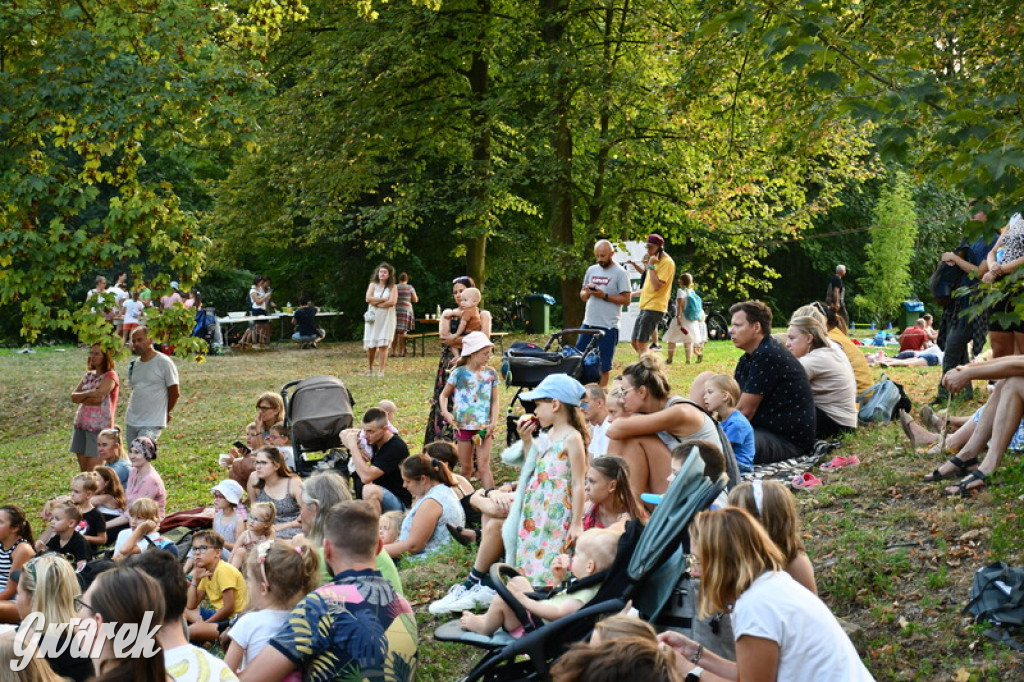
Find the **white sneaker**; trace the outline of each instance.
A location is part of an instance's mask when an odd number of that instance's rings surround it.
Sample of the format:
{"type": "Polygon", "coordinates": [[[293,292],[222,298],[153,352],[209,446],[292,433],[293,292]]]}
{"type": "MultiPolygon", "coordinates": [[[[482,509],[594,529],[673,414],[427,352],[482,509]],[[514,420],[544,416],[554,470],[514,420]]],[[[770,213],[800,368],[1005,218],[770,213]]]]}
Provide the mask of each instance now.
{"type": "Polygon", "coordinates": [[[495,590],[486,586],[481,583],[477,583],[472,587],[465,591],[460,598],[452,601],[449,605],[450,610],[457,613],[466,610],[476,610],[489,608],[490,605],[497,593],[495,590]]]}
{"type": "Polygon", "coordinates": [[[460,582],[450,588],[447,594],[443,597],[431,603],[428,607],[428,612],[433,615],[444,615],[453,611],[452,604],[463,597],[469,590],[460,582]]]}

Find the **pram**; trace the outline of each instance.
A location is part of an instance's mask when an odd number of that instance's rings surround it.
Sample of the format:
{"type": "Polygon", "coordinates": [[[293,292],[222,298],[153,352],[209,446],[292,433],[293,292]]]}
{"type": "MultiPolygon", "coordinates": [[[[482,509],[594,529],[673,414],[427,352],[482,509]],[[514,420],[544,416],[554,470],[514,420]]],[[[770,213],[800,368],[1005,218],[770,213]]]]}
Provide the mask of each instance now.
{"type": "MultiPolygon", "coordinates": [[[[636,521],[630,522],[620,541],[616,559],[608,570],[595,598],[578,612],[537,628],[517,640],[501,630],[492,637],[466,632],[456,619],[435,629],[435,638],[441,641],[461,642],[488,649],[484,655],[463,680],[467,682],[482,680],[489,682],[520,680],[550,680],[549,667],[572,643],[585,640],[600,617],[621,611],[627,601],[631,601],[644,620],[654,622],[668,606],[686,566],[683,544],[690,522],[696,513],[708,507],[726,486],[727,478],[724,473],[716,483],[705,477],[703,459],[693,450],[645,527],[636,521]]],[[[499,593],[514,609],[518,604],[501,581],[502,575],[508,573],[508,566],[500,564],[491,568],[492,579],[499,593]]],[[[517,613],[521,622],[527,622],[522,606],[517,613]]]]}
{"type": "Polygon", "coordinates": [[[598,381],[601,375],[600,360],[600,342],[604,334],[603,330],[572,328],[553,332],[544,348],[529,342],[514,342],[503,355],[502,370],[507,385],[519,387],[509,405],[506,416],[508,445],[514,443],[518,438],[516,427],[518,416],[513,412],[517,401],[526,413],[534,409],[533,402],[521,400],[520,395],[524,389],[533,389],[546,377],[552,374],[565,373],[584,384],[598,381]],[[568,335],[589,335],[590,339],[583,351],[579,351],[574,344],[565,343],[568,335]]]}
{"type": "Polygon", "coordinates": [[[288,383],[280,390],[285,407],[285,424],[290,431],[297,473],[306,477],[315,469],[335,469],[347,476],[347,458],[341,449],[340,431],[352,427],[355,401],[351,393],[337,377],[322,375],[288,383]],[[327,454],[315,467],[307,455],[313,452],[326,452],[327,454]],[[288,390],[294,388],[290,396],[288,390]]]}
{"type": "Polygon", "coordinates": [[[203,307],[195,313],[194,320],[194,324],[191,336],[203,339],[207,343],[209,350],[212,354],[219,354],[223,343],[220,327],[217,318],[215,309],[211,307],[203,307]]]}

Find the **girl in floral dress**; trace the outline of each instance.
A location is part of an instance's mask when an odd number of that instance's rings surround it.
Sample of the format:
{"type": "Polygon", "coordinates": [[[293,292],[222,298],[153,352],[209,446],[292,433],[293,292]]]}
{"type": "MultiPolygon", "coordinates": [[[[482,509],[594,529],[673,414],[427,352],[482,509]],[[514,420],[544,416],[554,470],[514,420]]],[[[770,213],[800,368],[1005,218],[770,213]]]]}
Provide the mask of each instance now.
{"type": "Polygon", "coordinates": [[[490,454],[497,422],[499,377],[496,371],[487,365],[493,349],[493,343],[481,332],[470,332],[464,339],[459,363],[451,373],[440,397],[441,411],[446,421],[454,426],[458,454],[462,474],[468,479],[476,473],[484,488],[494,488],[494,482],[490,464],[490,454]],[[454,395],[454,408],[449,412],[449,399],[454,395]]]}
{"type": "Polygon", "coordinates": [[[589,429],[579,406],[585,390],[579,382],[565,374],[554,374],[545,378],[535,390],[523,394],[522,399],[536,402],[535,415],[520,421],[518,431],[522,439],[524,453],[535,447],[538,451],[534,473],[526,485],[519,525],[514,564],[535,585],[547,584],[552,578],[550,567],[556,556],[566,552],[583,531],[586,460],[586,446],[589,439],[589,429]],[[546,430],[534,439],[533,431],[539,426],[546,430]]]}

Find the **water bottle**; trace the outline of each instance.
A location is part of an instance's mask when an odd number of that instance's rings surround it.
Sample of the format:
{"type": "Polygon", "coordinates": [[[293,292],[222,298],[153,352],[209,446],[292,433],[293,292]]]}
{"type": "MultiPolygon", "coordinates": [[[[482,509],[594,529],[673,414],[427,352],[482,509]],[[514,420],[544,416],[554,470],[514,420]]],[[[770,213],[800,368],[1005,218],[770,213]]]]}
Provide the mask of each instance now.
{"type": "Polygon", "coordinates": [[[436,305],[436,311],[435,315],[436,319],[440,319],[442,311],[440,305],[436,305]]]}
{"type": "Polygon", "coordinates": [[[997,263],[1003,263],[1004,259],[1005,249],[1001,248],[997,250],[996,257],[997,263]]]}

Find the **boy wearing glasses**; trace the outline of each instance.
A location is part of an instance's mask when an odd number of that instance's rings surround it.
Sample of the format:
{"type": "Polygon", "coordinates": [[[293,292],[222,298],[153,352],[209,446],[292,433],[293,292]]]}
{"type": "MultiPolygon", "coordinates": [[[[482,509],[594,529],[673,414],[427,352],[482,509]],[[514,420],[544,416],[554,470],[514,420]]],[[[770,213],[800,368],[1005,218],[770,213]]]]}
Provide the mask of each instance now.
{"type": "Polygon", "coordinates": [[[194,567],[188,590],[185,616],[190,624],[189,632],[191,641],[214,641],[219,635],[218,624],[227,622],[235,615],[243,611],[248,606],[248,592],[244,578],[239,570],[226,561],[221,561],[221,553],[224,547],[224,538],[213,530],[202,530],[193,535],[192,547],[194,567]],[[212,607],[199,606],[205,598],[212,607]]]}

